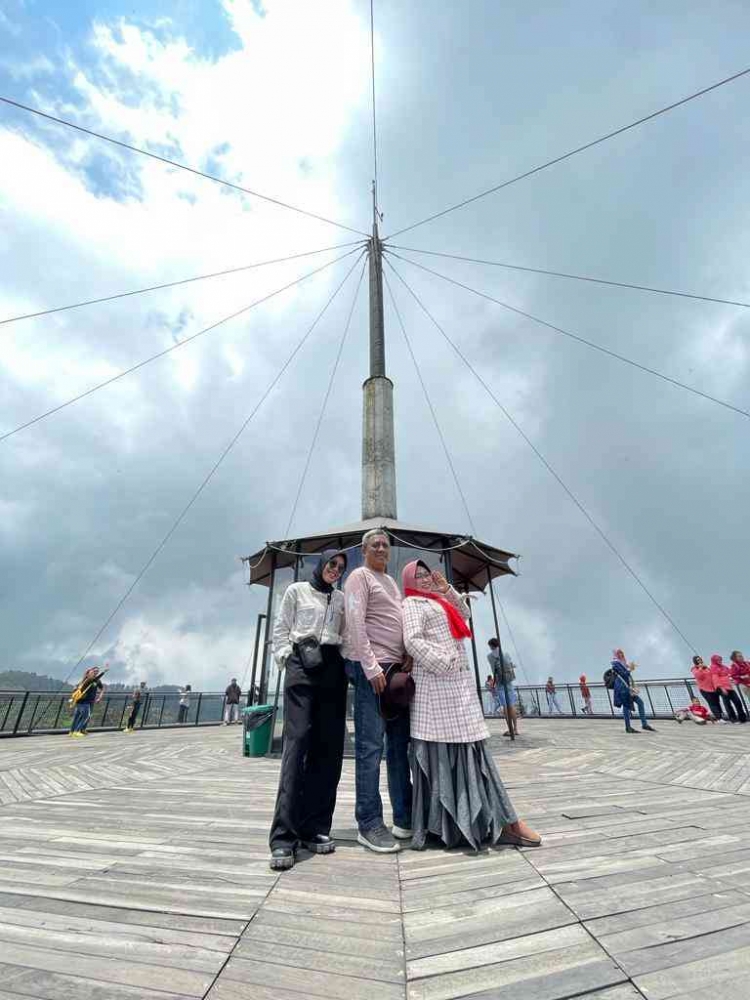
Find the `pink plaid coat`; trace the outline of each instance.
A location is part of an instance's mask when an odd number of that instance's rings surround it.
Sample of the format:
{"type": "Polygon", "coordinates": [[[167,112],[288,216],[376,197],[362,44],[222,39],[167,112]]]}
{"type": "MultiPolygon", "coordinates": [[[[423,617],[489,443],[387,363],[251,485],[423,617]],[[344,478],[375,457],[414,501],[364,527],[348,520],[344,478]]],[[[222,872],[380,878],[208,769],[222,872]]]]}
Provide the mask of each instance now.
{"type": "MultiPolygon", "coordinates": [[[[489,735],[477,693],[475,679],[469,665],[463,641],[452,638],[446,613],[434,600],[418,597],[408,597],[403,602],[404,644],[414,661],[413,676],[416,688],[411,708],[411,737],[421,740],[450,743],[467,743],[486,739],[489,735]]],[[[467,600],[451,588],[445,596],[468,619],[467,600]]]]}

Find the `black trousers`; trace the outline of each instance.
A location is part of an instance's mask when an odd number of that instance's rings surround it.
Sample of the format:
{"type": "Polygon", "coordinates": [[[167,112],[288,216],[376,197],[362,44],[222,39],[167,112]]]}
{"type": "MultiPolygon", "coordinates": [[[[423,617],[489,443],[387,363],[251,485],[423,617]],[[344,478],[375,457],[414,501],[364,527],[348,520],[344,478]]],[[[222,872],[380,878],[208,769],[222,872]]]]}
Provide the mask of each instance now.
{"type": "Polygon", "coordinates": [[[318,834],[329,835],[342,767],[346,709],[347,683],[343,660],[337,646],[322,646],[324,664],[314,675],[305,673],[295,653],[287,660],[284,693],[284,745],[276,806],[269,839],[271,849],[293,848],[301,841],[311,839],[318,834]]]}
{"type": "Polygon", "coordinates": [[[700,693],[708,705],[712,713],[717,720],[723,718],[721,703],[719,693],[715,691],[711,692],[705,691],[701,691],[700,693]]]}
{"type": "Polygon", "coordinates": [[[725,692],[721,692],[721,699],[727,718],[731,721],[738,721],[743,723],[747,721],[747,714],[740,698],[737,692],[733,690],[725,692]]]}
{"type": "Polygon", "coordinates": [[[141,707],[141,702],[139,701],[133,703],[132,709],[127,722],[127,728],[132,729],[135,727],[135,723],[141,707]]]}

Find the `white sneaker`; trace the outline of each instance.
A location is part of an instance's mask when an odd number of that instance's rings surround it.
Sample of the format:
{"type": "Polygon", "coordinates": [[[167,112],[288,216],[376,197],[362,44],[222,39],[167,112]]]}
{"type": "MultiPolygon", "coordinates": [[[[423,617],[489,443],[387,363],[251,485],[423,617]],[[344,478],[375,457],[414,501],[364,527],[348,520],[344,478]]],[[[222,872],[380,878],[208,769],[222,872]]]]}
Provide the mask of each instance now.
{"type": "Polygon", "coordinates": [[[394,837],[399,840],[407,840],[412,838],[413,834],[412,829],[402,828],[393,824],[391,831],[394,837]]]}
{"type": "Polygon", "coordinates": [[[726,720],[722,718],[717,720],[716,720],[718,724],[728,724],[726,720]]]}

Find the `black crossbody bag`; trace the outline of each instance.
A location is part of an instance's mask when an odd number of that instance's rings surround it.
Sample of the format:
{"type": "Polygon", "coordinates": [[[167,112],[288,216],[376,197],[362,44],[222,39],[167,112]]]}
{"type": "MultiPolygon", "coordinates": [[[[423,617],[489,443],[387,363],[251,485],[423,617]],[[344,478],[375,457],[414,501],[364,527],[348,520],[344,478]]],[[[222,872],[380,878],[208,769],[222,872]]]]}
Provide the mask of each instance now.
{"type": "Polygon", "coordinates": [[[332,599],[333,590],[328,595],[323,621],[319,636],[309,636],[299,641],[296,645],[297,654],[303,669],[307,674],[317,673],[322,667],[324,662],[321,645],[321,641],[328,617],[332,599]]]}

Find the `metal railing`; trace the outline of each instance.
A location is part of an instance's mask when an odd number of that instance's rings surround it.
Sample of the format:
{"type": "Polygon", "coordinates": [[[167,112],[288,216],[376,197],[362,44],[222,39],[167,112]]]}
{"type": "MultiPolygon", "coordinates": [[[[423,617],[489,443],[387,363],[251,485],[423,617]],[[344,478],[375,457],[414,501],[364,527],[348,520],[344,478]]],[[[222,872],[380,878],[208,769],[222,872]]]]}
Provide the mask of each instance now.
{"type": "MultiPolygon", "coordinates": [[[[613,692],[602,683],[588,683],[591,696],[591,714],[586,710],[578,683],[556,683],[556,704],[546,696],[545,685],[514,686],[519,700],[519,715],[531,718],[535,717],[596,718],[621,717],[621,710],[614,707],[613,692]]],[[[655,719],[673,717],[675,710],[687,707],[693,697],[701,695],[694,680],[686,678],[672,678],[660,680],[636,680],[637,688],[644,703],[647,715],[655,719]]],[[[490,692],[484,690],[482,699],[485,716],[491,717],[499,713],[494,710],[494,700],[490,692]]],[[[747,692],[740,688],[735,688],[746,709],[750,714],[750,705],[747,692]]]]}
{"type": "MultiPolygon", "coordinates": [[[[0,737],[6,737],[67,732],[70,727],[75,709],[69,705],[70,692],[16,691],[0,691],[0,737]]],[[[180,693],[147,692],[136,722],[136,728],[180,727],[218,725],[223,719],[226,701],[224,693],[206,692],[192,692],[187,714],[180,712],[180,693]]],[[[132,703],[132,695],[128,692],[105,693],[103,699],[94,705],[87,730],[110,731],[124,728],[132,703]]],[[[250,702],[244,695],[240,708],[250,702]]]]}

